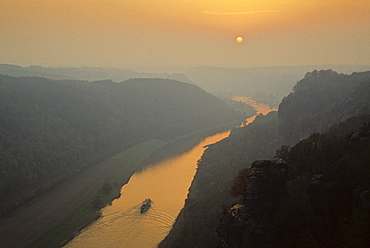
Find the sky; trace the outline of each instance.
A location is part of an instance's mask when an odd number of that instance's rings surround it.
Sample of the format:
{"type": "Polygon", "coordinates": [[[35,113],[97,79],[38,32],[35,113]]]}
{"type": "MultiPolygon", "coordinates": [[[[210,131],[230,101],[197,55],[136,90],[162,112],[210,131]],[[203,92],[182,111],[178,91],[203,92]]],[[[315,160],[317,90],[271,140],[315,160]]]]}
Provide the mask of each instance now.
{"type": "Polygon", "coordinates": [[[370,0],[364,0],[0,0],[0,63],[14,64],[23,66],[34,65],[54,67],[105,66],[119,68],[154,67],[188,67],[205,66],[228,67],[253,67],[266,66],[344,64],[370,65],[370,0]],[[235,42],[238,36],[244,37],[242,43],[235,42]]]}

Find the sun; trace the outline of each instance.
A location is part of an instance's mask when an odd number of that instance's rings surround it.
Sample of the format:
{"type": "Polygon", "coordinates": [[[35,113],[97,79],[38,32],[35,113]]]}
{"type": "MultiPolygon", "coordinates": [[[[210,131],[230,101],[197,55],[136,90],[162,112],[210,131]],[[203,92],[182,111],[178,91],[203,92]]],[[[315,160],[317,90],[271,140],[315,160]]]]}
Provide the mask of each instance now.
{"type": "Polygon", "coordinates": [[[236,38],[236,42],[238,43],[242,43],[243,41],[243,37],[239,36],[236,38]]]}

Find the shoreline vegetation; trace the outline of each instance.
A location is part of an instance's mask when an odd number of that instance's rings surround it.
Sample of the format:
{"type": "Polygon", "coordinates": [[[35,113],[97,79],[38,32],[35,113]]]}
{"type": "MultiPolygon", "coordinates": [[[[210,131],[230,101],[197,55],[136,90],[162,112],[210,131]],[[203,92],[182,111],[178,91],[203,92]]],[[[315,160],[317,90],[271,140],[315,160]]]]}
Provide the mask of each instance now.
{"type": "Polygon", "coordinates": [[[92,224],[96,220],[101,217],[100,213],[102,208],[110,204],[115,199],[120,197],[120,191],[122,186],[126,184],[137,169],[137,164],[142,162],[143,159],[149,154],[162,147],[164,143],[163,141],[155,139],[151,139],[135,145],[107,159],[107,166],[109,166],[111,162],[118,162],[124,164],[116,169],[109,181],[105,182],[101,187],[98,192],[86,202],[72,212],[66,217],[27,247],[62,247],[84,228],[92,224]]]}
{"type": "MultiPolygon", "coordinates": [[[[77,176],[86,169],[93,166],[118,152],[144,140],[156,138],[169,140],[179,136],[232,120],[243,120],[245,115],[240,109],[206,92],[197,86],[173,80],[161,79],[131,79],[117,84],[109,80],[101,81],[52,80],[47,78],[27,77],[12,77],[0,75],[1,95],[0,109],[2,120],[0,124],[2,149],[0,149],[1,158],[0,165],[0,216],[5,216],[55,187],[77,176]]],[[[0,235],[1,244],[4,236],[0,235]]]]}
{"type": "MultiPolygon", "coordinates": [[[[119,189],[127,179],[117,182],[112,180],[128,162],[123,159],[106,159],[123,150],[145,141],[154,139],[163,140],[163,144],[186,134],[190,135],[194,132],[233,122],[242,122],[248,113],[240,110],[241,104],[230,104],[194,85],[168,79],[130,79],[117,84],[109,80],[97,81],[55,80],[37,77],[13,77],[0,75],[2,121],[0,127],[1,132],[0,195],[0,242],[2,248],[25,247],[44,234],[85,202],[92,201],[77,218],[83,219],[86,212],[97,212],[112,199],[106,199],[107,195],[119,189]],[[102,195],[96,195],[100,190],[102,195]]],[[[141,163],[137,162],[131,171],[122,171],[129,177],[141,163]]],[[[144,160],[150,154],[147,148],[142,148],[145,153],[139,158],[144,160]]],[[[72,229],[77,229],[82,226],[71,222],[72,229]]],[[[61,237],[59,231],[56,236],[61,237]]],[[[85,216],[90,221],[91,217],[85,216]]]]}
{"type": "Polygon", "coordinates": [[[181,136],[173,140],[165,141],[157,139],[152,139],[144,141],[116,154],[103,162],[107,167],[111,164],[124,164],[125,166],[116,165],[110,178],[105,182],[101,186],[94,195],[75,209],[51,228],[31,243],[26,246],[27,248],[54,247],[63,247],[82,230],[101,217],[100,213],[103,208],[111,203],[115,199],[119,198],[121,189],[129,180],[134,173],[168,158],[178,155],[189,150],[205,138],[211,135],[231,129],[237,123],[229,123],[229,125],[224,125],[204,130],[201,130],[188,135],[181,136]]]}

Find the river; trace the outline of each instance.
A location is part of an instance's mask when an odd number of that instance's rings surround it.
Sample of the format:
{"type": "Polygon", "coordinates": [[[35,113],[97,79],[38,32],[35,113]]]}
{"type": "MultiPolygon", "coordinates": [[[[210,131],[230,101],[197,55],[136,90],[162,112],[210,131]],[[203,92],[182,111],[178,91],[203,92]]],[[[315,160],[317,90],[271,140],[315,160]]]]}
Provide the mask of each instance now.
{"type": "MultiPolygon", "coordinates": [[[[121,192],[121,197],[113,201],[112,204],[106,207],[102,211],[102,217],[91,225],[84,229],[72,240],[68,244],[63,247],[68,248],[100,248],[105,247],[116,248],[142,248],[155,247],[161,242],[171,229],[176,217],[182,208],[197,167],[197,162],[205,150],[205,146],[219,141],[227,137],[230,132],[225,132],[216,134],[205,139],[189,151],[178,156],[166,160],[150,166],[144,170],[136,173],[132,176],[127,184],[122,187],[121,192]],[[141,215],[140,210],[141,202],[146,198],[150,198],[154,202],[149,210],[141,215]]],[[[259,104],[248,98],[243,97],[233,98],[239,101],[245,102],[256,109],[257,113],[267,114],[271,109],[267,105],[259,104]]],[[[255,119],[247,119],[247,124],[250,124],[255,119]]]]}
{"type": "Polygon", "coordinates": [[[262,103],[258,103],[252,99],[248,97],[238,96],[236,96],[232,98],[234,101],[240,101],[245,103],[251,106],[256,110],[257,114],[245,120],[245,125],[247,125],[251,123],[255,120],[256,116],[260,114],[267,115],[269,112],[278,110],[275,108],[270,108],[270,106],[266,104],[262,103]]]}

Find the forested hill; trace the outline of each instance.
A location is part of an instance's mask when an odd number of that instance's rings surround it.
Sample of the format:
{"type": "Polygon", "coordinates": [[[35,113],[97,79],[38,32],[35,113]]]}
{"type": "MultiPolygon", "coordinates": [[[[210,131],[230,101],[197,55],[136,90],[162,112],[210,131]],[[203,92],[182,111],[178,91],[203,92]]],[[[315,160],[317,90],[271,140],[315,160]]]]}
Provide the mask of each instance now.
{"type": "Polygon", "coordinates": [[[30,77],[34,76],[60,80],[64,79],[75,80],[86,80],[90,81],[110,79],[115,82],[120,82],[132,78],[161,78],[172,79],[196,85],[217,96],[228,97],[232,97],[236,95],[243,95],[251,97],[258,102],[262,102],[271,106],[277,107],[283,97],[290,93],[293,86],[307,71],[311,71],[315,69],[326,69],[331,68],[336,71],[344,73],[350,73],[354,71],[365,71],[370,69],[369,65],[321,65],[299,66],[282,66],[239,68],[207,67],[183,68],[137,68],[138,72],[132,69],[121,69],[105,67],[44,67],[33,65],[26,67],[8,64],[0,64],[0,74],[19,77],[24,76],[30,77]],[[176,73],[171,73],[171,71],[176,71],[176,73]]]}
{"type": "Polygon", "coordinates": [[[259,116],[251,125],[234,129],[228,138],[208,147],[198,164],[198,169],[183,209],[177,219],[173,228],[160,247],[326,247],[369,247],[360,244],[370,241],[365,237],[370,237],[369,167],[369,128],[370,116],[370,72],[356,73],[350,75],[340,74],[329,70],[308,72],[305,78],[298,82],[293,93],[283,100],[278,111],[265,116],[259,116]],[[278,176],[280,172],[272,166],[262,167],[275,155],[287,160],[289,168],[289,179],[287,183],[291,197],[283,199],[277,197],[287,195],[276,183],[283,181],[278,176]],[[249,174],[251,188],[246,189],[246,176],[251,165],[256,160],[261,160],[249,174]],[[230,206],[234,203],[241,203],[235,207],[246,206],[239,216],[230,206]],[[318,183],[318,193],[308,192],[308,185],[318,183]],[[356,240],[356,232],[359,232],[357,246],[351,246],[351,242],[356,240]],[[360,205],[369,212],[359,212],[355,209],[360,205]],[[277,238],[281,238],[274,244],[270,242],[273,237],[277,238]],[[352,210],[352,199],[356,204],[352,210]],[[300,143],[293,147],[288,147],[296,144],[301,139],[300,143]],[[324,134],[312,134],[319,131],[324,134]],[[358,193],[352,194],[356,188],[358,193]],[[287,144],[281,141],[293,142],[287,144]],[[239,194],[244,199],[238,199],[239,194]]]}
{"type": "Polygon", "coordinates": [[[345,74],[340,74],[331,70],[319,71],[315,70],[306,74],[305,77],[296,84],[291,94],[284,98],[279,106],[279,135],[282,143],[286,145],[293,145],[297,142],[315,132],[325,132],[334,124],[345,120],[351,117],[370,113],[370,92],[369,88],[370,82],[370,72],[363,72],[353,73],[349,75],[345,74]]]}
{"type": "Polygon", "coordinates": [[[231,126],[241,123],[244,116],[232,110],[221,100],[207,93],[196,86],[172,80],[160,79],[134,79],[119,83],[114,83],[110,81],[90,82],[84,81],[59,81],[34,77],[12,77],[0,75],[0,197],[2,206],[13,195],[22,195],[41,183],[63,180],[63,176],[79,171],[93,164],[98,160],[142,140],[154,138],[167,140],[199,130],[227,124],[231,126]]]}

